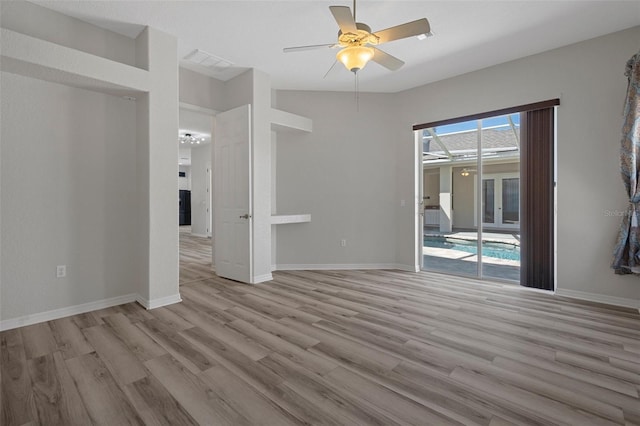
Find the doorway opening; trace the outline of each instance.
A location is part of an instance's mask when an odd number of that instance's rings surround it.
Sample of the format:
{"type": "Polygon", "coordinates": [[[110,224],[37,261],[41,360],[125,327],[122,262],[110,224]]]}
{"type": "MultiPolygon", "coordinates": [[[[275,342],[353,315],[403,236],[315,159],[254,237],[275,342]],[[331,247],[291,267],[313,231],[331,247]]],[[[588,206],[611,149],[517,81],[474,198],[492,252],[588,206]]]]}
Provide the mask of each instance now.
{"type": "Polygon", "coordinates": [[[181,103],[179,111],[178,158],[179,172],[178,217],[180,248],[180,284],[208,278],[213,275],[212,261],[212,195],[212,183],[211,174],[212,152],[211,143],[214,111],[191,105],[181,103]]]}

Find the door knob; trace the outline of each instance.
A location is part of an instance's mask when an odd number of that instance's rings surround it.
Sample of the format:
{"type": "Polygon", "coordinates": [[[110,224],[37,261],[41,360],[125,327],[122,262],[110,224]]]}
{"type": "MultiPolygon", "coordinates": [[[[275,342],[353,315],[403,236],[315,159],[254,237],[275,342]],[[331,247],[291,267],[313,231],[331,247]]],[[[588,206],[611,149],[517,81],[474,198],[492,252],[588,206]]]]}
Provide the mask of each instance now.
{"type": "Polygon", "coordinates": [[[239,218],[246,219],[252,218],[250,217],[252,216],[248,214],[244,214],[244,215],[239,216],[239,218]]]}

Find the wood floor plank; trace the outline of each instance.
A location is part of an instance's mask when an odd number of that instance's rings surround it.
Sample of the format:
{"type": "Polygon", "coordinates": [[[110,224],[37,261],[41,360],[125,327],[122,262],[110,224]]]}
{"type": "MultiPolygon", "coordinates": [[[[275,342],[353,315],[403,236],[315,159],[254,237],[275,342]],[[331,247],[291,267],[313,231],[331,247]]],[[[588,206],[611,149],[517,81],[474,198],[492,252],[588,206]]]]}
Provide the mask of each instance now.
{"type": "Polygon", "coordinates": [[[533,357],[522,355],[516,359],[512,358],[506,358],[499,356],[494,359],[494,364],[498,362],[507,364],[506,363],[514,361],[525,363],[527,365],[552,372],[558,375],[578,380],[582,382],[590,384],[635,398],[638,398],[638,394],[634,384],[621,380],[619,380],[598,372],[577,367],[570,365],[548,360],[543,360],[533,357]]]}
{"type": "Polygon", "coordinates": [[[166,307],[162,307],[150,311],[154,318],[162,322],[169,327],[176,331],[181,331],[190,328],[194,325],[189,322],[176,313],[166,307]]]}
{"type": "Polygon", "coordinates": [[[497,402],[487,399],[483,393],[476,393],[471,389],[450,379],[449,374],[412,361],[404,361],[383,377],[374,376],[363,374],[370,379],[380,383],[407,397],[435,410],[456,418],[463,417],[465,424],[472,424],[487,425],[496,414],[520,425],[539,424],[539,422],[497,402]]]}
{"type": "Polygon", "coordinates": [[[228,371],[223,367],[212,367],[199,376],[217,396],[221,401],[233,408],[238,412],[245,413],[249,421],[253,425],[262,425],[267,426],[274,425],[283,426],[301,424],[298,420],[286,411],[255,390],[239,378],[228,371]]]}
{"type": "Polygon", "coordinates": [[[66,360],[65,362],[70,374],[74,381],[93,424],[100,425],[143,425],[144,423],[141,418],[129,402],[127,397],[119,387],[106,366],[95,352],[66,360]]]}
{"type": "Polygon", "coordinates": [[[128,348],[122,340],[112,333],[112,329],[104,325],[99,325],[94,327],[86,328],[82,331],[87,339],[96,350],[104,364],[105,364],[118,384],[123,385],[139,380],[147,376],[147,372],[142,364],[134,354],[128,348]]]}
{"type": "Polygon", "coordinates": [[[28,359],[36,358],[44,355],[54,353],[57,349],[57,345],[53,337],[51,329],[48,322],[46,322],[24,327],[20,329],[22,336],[24,346],[25,354],[28,359]]]}
{"type": "Polygon", "coordinates": [[[570,426],[588,424],[615,425],[620,423],[609,421],[600,417],[596,417],[562,404],[544,396],[508,385],[483,374],[469,370],[459,366],[450,374],[451,378],[492,396],[530,415],[554,424],[570,426]]]}
{"type": "Polygon", "coordinates": [[[132,404],[143,420],[146,425],[156,425],[177,426],[198,425],[196,421],[154,376],[148,376],[129,384],[124,387],[125,392],[132,404]]]}
{"type": "Polygon", "coordinates": [[[258,342],[266,348],[277,352],[281,355],[306,368],[318,374],[324,374],[336,368],[337,364],[309,352],[280,338],[262,330],[243,320],[239,319],[228,324],[228,327],[253,339],[258,342]]]}
{"type": "Polygon", "coordinates": [[[528,360],[522,361],[497,357],[492,364],[501,368],[501,369],[540,379],[549,384],[553,384],[572,392],[585,395],[610,405],[621,408],[625,415],[626,421],[631,418],[640,420],[640,404],[638,404],[638,399],[617,391],[605,388],[586,381],[586,377],[571,377],[566,374],[562,374],[562,371],[544,364],[534,365],[528,360]]]}
{"type": "Polygon", "coordinates": [[[237,318],[245,321],[262,330],[270,333],[288,342],[305,349],[319,343],[320,341],[303,333],[294,330],[266,317],[240,307],[233,307],[227,311],[237,318]]]}
{"type": "Polygon", "coordinates": [[[351,396],[344,392],[340,392],[339,388],[333,387],[323,379],[311,372],[299,366],[276,353],[273,353],[259,361],[259,363],[276,372],[281,376],[286,378],[284,385],[290,388],[304,398],[316,405],[329,416],[344,424],[366,425],[391,425],[400,424],[381,412],[358,404],[351,396]]]}
{"type": "Polygon", "coordinates": [[[202,285],[198,287],[195,285],[192,286],[186,285],[181,288],[181,295],[186,298],[192,301],[202,304],[210,309],[215,310],[225,310],[233,306],[231,303],[224,301],[217,297],[211,297],[211,294],[207,295],[207,291],[203,291],[209,286],[202,285]],[[210,296],[208,297],[202,297],[204,296],[210,296]]]}
{"type": "Polygon", "coordinates": [[[208,306],[204,301],[208,300],[207,296],[203,295],[196,300],[186,297],[183,300],[180,304],[174,304],[166,307],[186,319],[190,322],[195,325],[193,320],[193,314],[204,319],[207,322],[211,321],[224,324],[235,319],[235,317],[227,313],[226,310],[221,310],[210,304],[208,306]],[[187,318],[188,316],[192,317],[191,319],[187,318]]]}
{"type": "Polygon", "coordinates": [[[201,380],[178,361],[169,355],[165,355],[145,362],[145,365],[168,391],[182,406],[197,423],[204,425],[249,425],[250,423],[248,419],[235,411],[230,407],[218,400],[217,395],[201,380]]]}
{"type": "Polygon", "coordinates": [[[58,350],[61,351],[66,359],[92,352],[94,349],[88,342],[78,326],[74,323],[70,317],[66,317],[49,322],[52,334],[56,342],[58,350]]]}
{"type": "Polygon", "coordinates": [[[555,360],[561,363],[572,365],[581,368],[586,369],[629,382],[637,384],[640,384],[640,374],[621,368],[615,366],[608,362],[601,361],[595,358],[568,352],[558,351],[555,355],[555,360]]]}
{"type": "Polygon", "coordinates": [[[80,426],[89,425],[91,421],[73,380],[68,371],[61,352],[55,352],[28,361],[29,370],[40,423],[49,425],[76,425],[80,426]]]}
{"type": "Polygon", "coordinates": [[[324,376],[344,389],[349,393],[367,402],[367,403],[380,408],[397,421],[413,425],[428,424],[435,424],[439,425],[452,424],[464,424],[465,419],[461,416],[457,419],[445,416],[438,412],[430,409],[388,389],[374,382],[368,380],[346,369],[339,367],[324,376]]]}
{"type": "Polygon", "coordinates": [[[560,385],[560,383],[550,383],[537,377],[530,375],[523,375],[518,372],[514,372],[506,368],[501,368],[494,365],[484,366],[475,372],[485,374],[499,381],[536,394],[545,396],[572,408],[593,414],[616,423],[624,424],[624,413],[620,408],[587,395],[581,392],[576,392],[560,385]]]}
{"type": "Polygon", "coordinates": [[[127,303],[129,304],[120,305],[119,307],[128,319],[133,323],[141,322],[155,318],[151,313],[140,305],[136,303],[127,303]]]}
{"type": "Polygon", "coordinates": [[[395,367],[401,361],[400,358],[394,357],[387,354],[372,347],[362,345],[357,343],[352,340],[330,333],[319,328],[302,322],[296,322],[289,318],[284,318],[279,322],[286,324],[319,340],[322,342],[314,346],[309,350],[314,353],[320,353],[331,359],[335,359],[348,360],[354,363],[368,366],[374,370],[386,371],[395,367]]]}
{"type": "Polygon", "coordinates": [[[458,424],[483,426],[572,424],[582,426],[599,424],[640,425],[640,313],[634,310],[523,290],[519,286],[432,273],[385,270],[290,271],[273,273],[273,281],[250,286],[216,276],[211,267],[211,240],[191,235],[186,227],[180,227],[182,302],[153,310],[130,303],[0,333],[0,383],[2,387],[0,410],[1,426],[48,424],[219,424],[394,425],[427,425],[458,424]]]}
{"type": "Polygon", "coordinates": [[[118,313],[104,318],[106,325],[112,329],[114,334],[118,337],[141,362],[166,354],[167,351],[139,328],[131,323],[129,319],[122,313],[118,313]]]}
{"type": "Polygon", "coordinates": [[[225,325],[220,325],[212,323],[207,328],[207,332],[216,336],[216,338],[223,341],[230,346],[243,353],[253,360],[256,361],[267,355],[271,350],[258,342],[225,325]]]}
{"type": "Polygon", "coordinates": [[[192,373],[196,374],[213,366],[215,362],[208,357],[201,351],[195,347],[181,335],[173,329],[159,321],[154,319],[135,324],[174,357],[184,364],[192,373]]]}
{"type": "Polygon", "coordinates": [[[19,425],[26,424],[37,419],[37,413],[27,363],[26,355],[21,333],[19,329],[0,332],[0,382],[2,386],[0,409],[1,413],[0,420],[3,425],[19,425]]]}
{"type": "MultiPolygon", "coordinates": [[[[101,321],[98,321],[98,316],[94,315],[90,312],[84,313],[75,315],[71,317],[72,321],[76,324],[76,326],[82,329],[99,325],[101,325],[101,321]]],[[[121,305],[120,308],[124,310],[126,305],[121,305]]]]}

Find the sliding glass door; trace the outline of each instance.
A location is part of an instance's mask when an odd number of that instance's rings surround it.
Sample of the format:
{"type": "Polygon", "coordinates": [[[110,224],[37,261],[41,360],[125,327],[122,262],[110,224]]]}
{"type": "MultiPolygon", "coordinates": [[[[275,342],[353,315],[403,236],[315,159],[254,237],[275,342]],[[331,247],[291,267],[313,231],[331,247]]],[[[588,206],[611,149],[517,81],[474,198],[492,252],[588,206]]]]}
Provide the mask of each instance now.
{"type": "Polygon", "coordinates": [[[520,153],[519,114],[511,114],[427,128],[423,130],[423,154],[425,221],[423,233],[423,267],[427,270],[479,277],[485,276],[501,280],[519,281],[520,275],[519,245],[520,241],[520,153]]]}
{"type": "Polygon", "coordinates": [[[423,269],[440,272],[518,282],[523,286],[553,290],[555,285],[555,229],[555,109],[559,104],[559,98],[460,118],[442,120],[413,126],[422,141],[423,153],[422,158],[424,198],[424,229],[420,229],[423,237],[423,269]]]}

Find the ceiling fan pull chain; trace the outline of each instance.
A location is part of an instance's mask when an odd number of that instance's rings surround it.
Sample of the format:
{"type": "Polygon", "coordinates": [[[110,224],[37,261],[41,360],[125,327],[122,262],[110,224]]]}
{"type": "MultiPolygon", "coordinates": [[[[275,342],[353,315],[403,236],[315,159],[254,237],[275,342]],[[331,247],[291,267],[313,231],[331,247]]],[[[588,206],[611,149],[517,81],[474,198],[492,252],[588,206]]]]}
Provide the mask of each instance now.
{"type": "Polygon", "coordinates": [[[359,78],[358,73],[354,73],[355,83],[355,93],[356,107],[356,111],[359,112],[359,78]]]}

